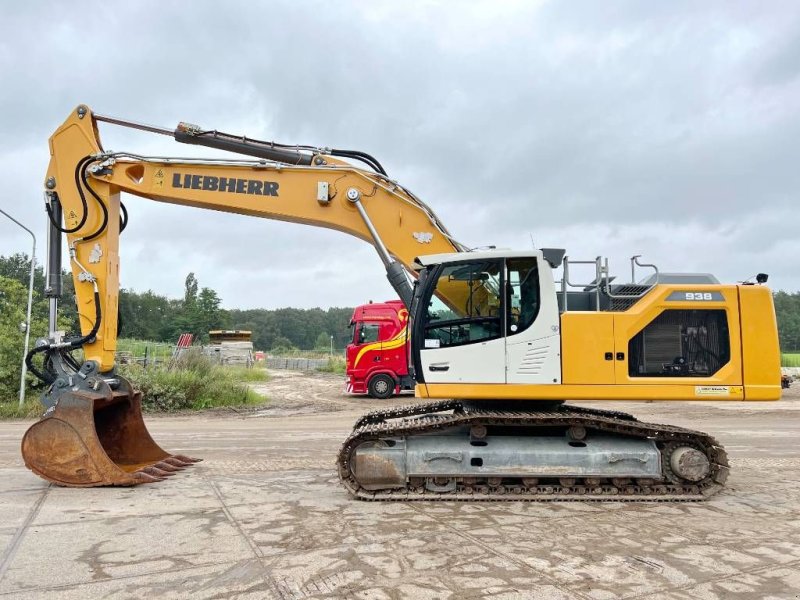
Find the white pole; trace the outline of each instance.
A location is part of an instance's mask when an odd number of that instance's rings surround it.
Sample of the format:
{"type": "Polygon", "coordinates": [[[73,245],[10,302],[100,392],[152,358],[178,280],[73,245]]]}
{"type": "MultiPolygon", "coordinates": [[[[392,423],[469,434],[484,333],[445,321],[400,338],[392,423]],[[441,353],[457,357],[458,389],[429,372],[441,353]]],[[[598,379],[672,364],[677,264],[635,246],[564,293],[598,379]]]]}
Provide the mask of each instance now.
{"type": "Polygon", "coordinates": [[[330,355],[332,358],[333,354],[333,343],[334,337],[332,334],[330,337],[330,355]]]}
{"type": "Polygon", "coordinates": [[[25,395],[25,380],[27,372],[27,367],[25,359],[28,354],[31,323],[32,296],[35,270],[36,238],[33,232],[0,208],[0,213],[4,214],[8,218],[30,234],[33,240],[29,281],[27,310],[25,326],[25,332],[24,349],[22,357],[21,373],[19,395],[19,407],[23,407],[25,395]]]}

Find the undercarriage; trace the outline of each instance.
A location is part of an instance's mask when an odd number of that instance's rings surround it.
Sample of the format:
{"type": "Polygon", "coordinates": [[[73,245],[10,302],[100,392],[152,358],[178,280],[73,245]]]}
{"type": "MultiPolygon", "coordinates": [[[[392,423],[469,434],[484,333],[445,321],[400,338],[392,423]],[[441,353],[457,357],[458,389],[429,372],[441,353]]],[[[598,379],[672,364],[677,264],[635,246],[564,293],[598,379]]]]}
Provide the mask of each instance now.
{"type": "Polygon", "coordinates": [[[574,500],[607,501],[695,501],[705,499],[721,489],[729,473],[726,451],[708,434],[679,427],[640,422],[629,414],[574,406],[519,403],[516,409],[495,409],[492,403],[475,404],[458,401],[444,401],[375,411],[361,417],[340,450],[337,462],[341,482],[355,497],[365,500],[514,500],[543,501],[574,500]]]}

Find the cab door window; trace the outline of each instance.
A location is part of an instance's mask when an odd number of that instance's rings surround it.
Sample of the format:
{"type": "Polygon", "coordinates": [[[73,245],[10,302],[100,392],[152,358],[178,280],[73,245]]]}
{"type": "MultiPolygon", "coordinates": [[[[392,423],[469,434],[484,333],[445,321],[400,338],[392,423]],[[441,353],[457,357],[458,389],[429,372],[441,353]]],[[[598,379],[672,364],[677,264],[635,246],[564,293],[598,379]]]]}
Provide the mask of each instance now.
{"type": "Polygon", "coordinates": [[[509,336],[521,333],[530,327],[537,317],[540,307],[540,298],[538,265],[535,257],[521,257],[507,259],[507,288],[506,307],[507,312],[506,327],[509,336]]]}
{"type": "Polygon", "coordinates": [[[357,345],[361,345],[378,341],[379,337],[379,324],[373,323],[360,322],[356,326],[355,338],[354,343],[357,345]]]}
{"type": "Polygon", "coordinates": [[[503,264],[501,260],[485,260],[466,263],[447,264],[441,269],[424,315],[424,348],[456,346],[495,339],[502,336],[503,328],[502,308],[503,264]]]}

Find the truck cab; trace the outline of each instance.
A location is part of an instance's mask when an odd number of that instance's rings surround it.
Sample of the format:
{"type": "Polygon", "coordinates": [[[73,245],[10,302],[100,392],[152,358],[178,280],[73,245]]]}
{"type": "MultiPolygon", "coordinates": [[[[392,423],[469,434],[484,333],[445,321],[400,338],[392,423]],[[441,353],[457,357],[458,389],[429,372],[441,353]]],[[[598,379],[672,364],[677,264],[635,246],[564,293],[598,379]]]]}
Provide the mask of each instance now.
{"type": "Polygon", "coordinates": [[[355,308],[350,324],[353,333],[351,342],[346,349],[346,392],[356,394],[368,394],[374,398],[388,398],[405,390],[414,390],[414,382],[408,372],[408,311],[400,300],[390,300],[385,302],[369,303],[355,308]]]}

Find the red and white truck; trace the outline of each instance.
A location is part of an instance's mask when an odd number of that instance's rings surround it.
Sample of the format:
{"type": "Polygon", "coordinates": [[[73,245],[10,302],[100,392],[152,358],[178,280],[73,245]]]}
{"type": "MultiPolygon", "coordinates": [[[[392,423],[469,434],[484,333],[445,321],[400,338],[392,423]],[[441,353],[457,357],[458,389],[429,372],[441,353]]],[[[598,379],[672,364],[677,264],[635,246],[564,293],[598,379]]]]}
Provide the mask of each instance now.
{"type": "Polygon", "coordinates": [[[364,304],[355,308],[350,324],[353,331],[353,337],[346,349],[346,362],[347,392],[357,394],[367,394],[375,398],[388,398],[405,390],[412,390],[415,382],[408,374],[408,311],[400,300],[391,300],[385,302],[364,304]]]}

